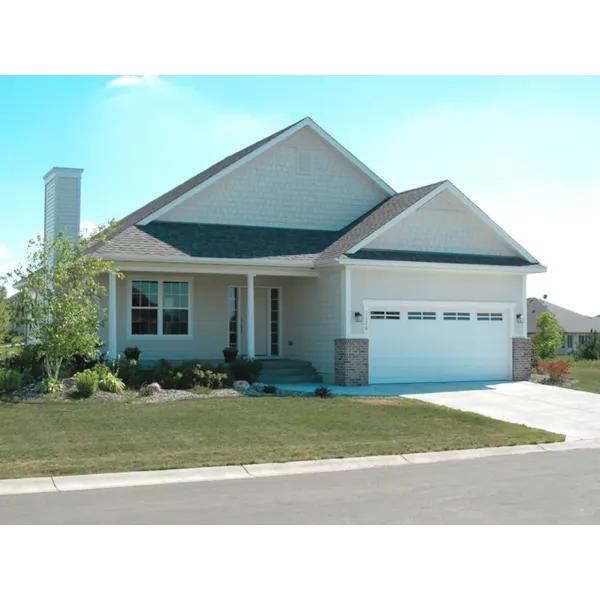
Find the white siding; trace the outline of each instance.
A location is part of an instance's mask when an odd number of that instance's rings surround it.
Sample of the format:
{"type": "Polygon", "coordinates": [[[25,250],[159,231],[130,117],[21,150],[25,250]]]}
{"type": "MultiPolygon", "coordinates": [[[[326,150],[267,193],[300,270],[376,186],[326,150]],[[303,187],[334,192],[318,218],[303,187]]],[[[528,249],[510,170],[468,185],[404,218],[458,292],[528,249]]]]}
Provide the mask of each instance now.
{"type": "Polygon", "coordinates": [[[325,143],[320,137],[306,127],[295,134],[206,188],[160,217],[162,221],[209,223],[325,230],[339,230],[389,195],[338,152],[325,143]],[[302,174],[305,164],[309,164],[310,174],[302,174]]]}
{"type": "MultiPolygon", "coordinates": [[[[142,350],[141,361],[156,360],[162,358],[173,360],[201,359],[206,360],[223,360],[222,350],[228,345],[228,286],[246,286],[246,276],[238,275],[187,274],[159,273],[127,273],[125,279],[118,280],[117,285],[118,307],[117,332],[117,352],[121,353],[126,346],[137,346],[142,350]],[[160,278],[190,280],[193,287],[192,298],[192,336],[188,338],[146,338],[142,336],[129,336],[130,305],[129,292],[131,279],[155,280],[160,278]]],[[[286,336],[289,315],[286,304],[291,285],[296,278],[256,276],[255,286],[281,287],[283,313],[282,334],[286,336]]],[[[287,337],[283,337],[281,347],[282,356],[287,356],[287,337]]],[[[106,335],[106,327],[102,332],[106,335]]]]}
{"type": "MultiPolygon", "coordinates": [[[[438,271],[403,269],[369,268],[358,267],[351,269],[351,315],[356,311],[364,313],[363,300],[370,300],[460,301],[473,302],[515,302],[515,314],[524,314],[522,286],[522,275],[450,271],[446,272],[438,271]]],[[[351,325],[351,333],[357,335],[364,334],[365,323],[356,323],[352,318],[351,325]]]]}
{"type": "Polygon", "coordinates": [[[421,208],[383,233],[365,247],[375,249],[406,250],[479,254],[509,256],[517,256],[516,251],[494,231],[448,191],[444,191],[421,208]]]}
{"type": "Polygon", "coordinates": [[[284,301],[284,311],[287,316],[284,343],[287,358],[311,361],[316,370],[321,374],[325,383],[333,383],[334,375],[334,340],[342,335],[342,313],[341,309],[342,289],[341,268],[319,269],[319,278],[297,279],[291,283],[284,301]]]}

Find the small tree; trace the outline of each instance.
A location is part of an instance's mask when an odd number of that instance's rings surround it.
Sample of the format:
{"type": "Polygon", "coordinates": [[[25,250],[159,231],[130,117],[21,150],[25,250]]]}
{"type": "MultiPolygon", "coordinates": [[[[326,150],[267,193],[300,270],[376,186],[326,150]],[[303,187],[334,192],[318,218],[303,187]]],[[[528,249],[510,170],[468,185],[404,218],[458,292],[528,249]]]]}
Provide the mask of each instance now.
{"type": "Polygon", "coordinates": [[[7,298],[7,294],[5,286],[0,285],[0,343],[4,342],[10,326],[11,316],[10,304],[7,298]]]}
{"type": "Polygon", "coordinates": [[[600,360],[600,334],[596,331],[592,331],[590,334],[586,335],[583,344],[579,344],[575,353],[575,358],[578,360],[600,360]]]}
{"type": "Polygon", "coordinates": [[[105,312],[100,305],[100,299],[106,295],[106,289],[100,282],[99,276],[113,271],[118,274],[112,263],[90,252],[106,236],[105,229],[92,238],[81,236],[76,240],[60,235],[52,242],[46,244],[40,236],[30,242],[28,248],[28,263],[26,267],[20,266],[10,275],[15,281],[21,292],[23,307],[23,321],[29,325],[31,337],[37,341],[43,354],[43,366],[46,377],[57,380],[62,363],[76,355],[93,356],[99,343],[99,330],[105,318],[105,312]]]}
{"type": "Polygon", "coordinates": [[[564,336],[564,332],[555,317],[551,312],[544,312],[537,317],[536,324],[537,329],[536,340],[540,358],[543,360],[553,358],[563,343],[564,336]]]}

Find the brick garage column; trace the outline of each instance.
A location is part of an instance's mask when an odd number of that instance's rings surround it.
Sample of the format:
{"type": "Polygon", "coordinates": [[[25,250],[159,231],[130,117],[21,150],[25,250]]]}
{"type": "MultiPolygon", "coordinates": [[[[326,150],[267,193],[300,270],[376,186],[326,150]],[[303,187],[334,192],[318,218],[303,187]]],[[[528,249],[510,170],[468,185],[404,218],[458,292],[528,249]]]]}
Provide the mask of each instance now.
{"type": "Polygon", "coordinates": [[[369,371],[369,363],[368,356],[369,354],[368,339],[335,339],[335,385],[354,386],[368,385],[369,371]]]}
{"type": "Polygon", "coordinates": [[[528,338],[512,338],[512,381],[518,381],[529,380],[532,372],[532,340],[528,338]]]}

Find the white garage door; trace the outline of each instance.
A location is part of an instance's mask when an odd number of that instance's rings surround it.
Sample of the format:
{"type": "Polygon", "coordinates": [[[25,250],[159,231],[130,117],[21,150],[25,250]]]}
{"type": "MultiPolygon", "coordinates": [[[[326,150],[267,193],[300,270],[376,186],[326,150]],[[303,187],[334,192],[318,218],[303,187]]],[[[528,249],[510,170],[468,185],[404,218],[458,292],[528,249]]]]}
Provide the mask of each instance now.
{"type": "Polygon", "coordinates": [[[509,379],[511,345],[508,312],[497,310],[492,311],[484,307],[476,310],[457,309],[450,306],[442,310],[437,308],[396,308],[368,311],[370,383],[476,381],[509,379]]]}

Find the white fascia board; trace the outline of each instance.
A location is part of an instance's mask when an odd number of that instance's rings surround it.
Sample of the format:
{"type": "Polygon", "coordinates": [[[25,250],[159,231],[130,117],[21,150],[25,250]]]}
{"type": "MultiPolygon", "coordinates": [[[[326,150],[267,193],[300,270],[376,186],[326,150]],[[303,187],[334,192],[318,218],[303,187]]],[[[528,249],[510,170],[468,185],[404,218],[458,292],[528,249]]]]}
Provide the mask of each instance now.
{"type": "Polygon", "coordinates": [[[514,309],[517,303],[513,301],[459,301],[451,300],[441,301],[437,300],[433,301],[429,300],[391,300],[369,299],[363,299],[363,306],[367,308],[413,307],[422,307],[443,308],[450,305],[457,308],[471,309],[485,306],[491,310],[495,309],[502,310],[514,309]]]}
{"type": "Polygon", "coordinates": [[[450,182],[448,181],[447,189],[448,189],[485,223],[489,226],[507,243],[524,258],[529,261],[537,263],[538,261],[519,244],[493,220],[472,201],[450,182]]]}
{"type": "Polygon", "coordinates": [[[291,269],[298,268],[313,268],[313,261],[308,260],[304,261],[295,261],[291,265],[289,260],[265,259],[241,259],[194,257],[185,256],[177,257],[172,257],[144,255],[106,254],[99,253],[98,255],[105,260],[113,261],[134,262],[146,262],[194,264],[206,264],[217,265],[221,264],[230,265],[242,265],[250,267],[273,266],[279,266],[291,269]]]}
{"type": "Polygon", "coordinates": [[[404,261],[376,261],[378,260],[340,258],[338,263],[346,265],[351,265],[368,268],[372,267],[379,268],[398,269],[396,268],[423,270],[456,271],[472,271],[527,274],[532,273],[543,273],[547,271],[546,267],[542,265],[534,265],[515,267],[515,266],[481,265],[462,264],[452,263],[435,263],[404,261]]]}
{"type": "Polygon", "coordinates": [[[448,188],[449,182],[444,182],[420,200],[386,223],[374,232],[369,235],[346,252],[351,254],[363,248],[386,231],[415,212],[425,204],[435,197],[440,193],[448,188]]]}
{"type": "Polygon", "coordinates": [[[252,160],[293,135],[303,128],[308,127],[316,133],[326,142],[351,162],[380,187],[391,196],[396,193],[393,189],[321,128],[311,119],[307,117],[275,138],[269,141],[192,189],[175,199],[171,202],[140,221],[136,224],[144,226],[148,224],[174,208],[189,198],[231,173],[236,169],[252,160]]]}

